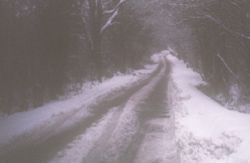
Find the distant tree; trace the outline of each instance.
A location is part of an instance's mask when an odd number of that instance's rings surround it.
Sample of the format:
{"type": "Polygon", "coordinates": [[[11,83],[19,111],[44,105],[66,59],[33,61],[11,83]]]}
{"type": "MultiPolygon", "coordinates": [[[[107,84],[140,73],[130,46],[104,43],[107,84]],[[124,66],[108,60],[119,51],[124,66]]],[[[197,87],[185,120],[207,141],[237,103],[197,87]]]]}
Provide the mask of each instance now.
{"type": "Polygon", "coordinates": [[[104,76],[111,75],[117,71],[125,71],[140,64],[150,46],[148,46],[152,40],[150,36],[151,31],[144,27],[144,23],[130,1],[123,0],[37,0],[3,0],[0,3],[0,44],[0,111],[9,112],[9,113],[34,108],[55,99],[69,91],[76,91],[81,90],[82,83],[86,80],[93,79],[100,79],[104,76]]]}
{"type": "Polygon", "coordinates": [[[231,96],[231,87],[236,85],[241,91],[241,99],[246,99],[249,95],[249,85],[250,59],[249,55],[250,33],[250,21],[249,16],[250,2],[246,0],[222,0],[218,1],[214,0],[208,0],[204,1],[200,0],[190,1],[179,0],[178,2],[172,2],[172,5],[179,6],[182,11],[182,15],[176,23],[185,24],[192,28],[193,34],[196,38],[195,44],[196,50],[196,58],[200,64],[200,68],[203,70],[204,76],[211,84],[215,92],[223,91],[230,102],[231,96]]]}
{"type": "Polygon", "coordinates": [[[103,75],[102,69],[104,68],[103,66],[102,45],[102,41],[104,33],[113,25],[115,24],[115,20],[117,17],[119,13],[119,11],[122,6],[126,1],[127,0],[118,0],[120,1],[112,0],[84,0],[80,2],[81,11],[81,15],[83,23],[84,29],[84,33],[83,37],[84,37],[88,45],[89,51],[92,59],[91,63],[93,64],[93,69],[97,75],[98,79],[101,80],[101,76],[103,75]]]}

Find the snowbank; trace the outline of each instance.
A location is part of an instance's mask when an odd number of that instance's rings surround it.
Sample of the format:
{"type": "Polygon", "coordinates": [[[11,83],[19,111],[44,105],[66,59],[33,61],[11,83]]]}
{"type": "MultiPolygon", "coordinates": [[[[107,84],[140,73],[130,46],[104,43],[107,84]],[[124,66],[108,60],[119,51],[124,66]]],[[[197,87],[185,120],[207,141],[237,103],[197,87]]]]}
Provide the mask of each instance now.
{"type": "Polygon", "coordinates": [[[66,100],[52,102],[36,109],[25,112],[16,113],[12,115],[4,117],[0,119],[0,153],[10,150],[16,146],[24,144],[29,142],[38,140],[45,139],[51,135],[56,129],[64,128],[73,124],[78,120],[82,119],[91,115],[91,110],[88,110],[89,106],[104,100],[109,100],[110,98],[114,98],[123,92],[134,87],[135,85],[139,86],[138,85],[149,78],[153,72],[155,72],[157,68],[157,65],[153,65],[147,66],[144,69],[135,71],[130,74],[123,74],[117,75],[112,78],[105,81],[101,83],[96,83],[95,85],[89,84],[85,84],[82,93],[69,98],[66,100]],[[105,97],[111,97],[106,99],[105,97]]]}
{"type": "Polygon", "coordinates": [[[250,163],[250,115],[228,110],[220,105],[197,89],[196,86],[203,84],[205,84],[198,73],[187,67],[183,61],[179,60],[174,55],[168,55],[167,58],[171,65],[172,69],[171,76],[171,80],[169,84],[169,98],[171,102],[171,106],[175,113],[176,129],[176,134],[182,163],[250,163]]]}

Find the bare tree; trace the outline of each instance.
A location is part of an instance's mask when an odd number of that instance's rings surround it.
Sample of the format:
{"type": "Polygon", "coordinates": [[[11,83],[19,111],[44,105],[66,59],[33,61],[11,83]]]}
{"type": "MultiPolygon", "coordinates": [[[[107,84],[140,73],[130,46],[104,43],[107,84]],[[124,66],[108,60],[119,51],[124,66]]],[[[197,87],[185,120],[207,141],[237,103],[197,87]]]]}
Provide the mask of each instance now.
{"type": "Polygon", "coordinates": [[[90,58],[92,58],[93,67],[95,70],[97,74],[98,79],[101,80],[103,66],[102,45],[102,39],[105,32],[106,31],[114,24],[117,17],[119,13],[119,11],[122,6],[127,0],[84,0],[82,4],[81,5],[81,17],[83,22],[84,30],[84,38],[86,41],[88,45],[91,54],[90,58]]]}
{"type": "Polygon", "coordinates": [[[214,0],[195,0],[193,1],[177,0],[168,4],[173,7],[177,8],[181,12],[175,25],[185,25],[191,28],[196,41],[194,43],[196,48],[195,51],[196,61],[198,57],[201,63],[201,67],[207,80],[209,81],[215,90],[220,92],[223,91],[227,96],[229,88],[233,84],[237,84],[243,90],[242,92],[245,96],[249,96],[249,80],[250,82],[249,73],[250,69],[249,65],[250,61],[249,53],[250,37],[250,23],[249,15],[250,3],[246,0],[222,0],[218,1],[214,0]]]}

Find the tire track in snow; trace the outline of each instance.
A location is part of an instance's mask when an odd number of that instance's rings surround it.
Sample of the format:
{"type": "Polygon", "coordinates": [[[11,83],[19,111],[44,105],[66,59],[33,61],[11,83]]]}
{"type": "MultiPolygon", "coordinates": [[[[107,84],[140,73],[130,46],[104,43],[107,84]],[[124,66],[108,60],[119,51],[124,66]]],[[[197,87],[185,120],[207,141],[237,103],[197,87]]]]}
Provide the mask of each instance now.
{"type": "Polygon", "coordinates": [[[50,163],[65,163],[70,162],[81,163],[129,163],[127,162],[146,163],[158,162],[167,163],[178,163],[174,138],[173,118],[169,114],[167,109],[166,96],[166,65],[164,65],[160,73],[149,83],[130,97],[126,103],[112,110],[100,120],[100,123],[98,123],[89,129],[78,139],[69,144],[70,148],[59,152],[57,156],[50,163]]]}
{"type": "Polygon", "coordinates": [[[111,109],[107,114],[96,123],[86,130],[86,132],[81,135],[78,136],[74,141],[69,144],[68,144],[66,148],[58,152],[57,155],[51,160],[47,162],[50,163],[70,163],[72,162],[77,163],[81,162],[82,158],[87,156],[89,152],[97,143],[100,138],[103,138],[103,133],[107,132],[106,129],[107,126],[110,126],[110,124],[113,120],[113,118],[117,117],[120,113],[120,108],[118,107],[114,107],[116,108],[111,109]]]}
{"type": "Polygon", "coordinates": [[[68,117],[69,121],[65,120],[61,121],[61,125],[56,128],[49,126],[49,130],[44,130],[41,134],[27,142],[16,147],[12,148],[12,150],[7,152],[0,155],[1,161],[5,162],[18,163],[25,163],[29,162],[30,163],[35,162],[33,163],[45,162],[51,158],[59,151],[64,148],[69,143],[76,139],[77,136],[85,132],[85,130],[104,115],[108,110],[114,106],[118,105],[124,101],[134,93],[136,92],[156,77],[158,76],[159,72],[162,68],[162,62],[158,67],[156,71],[153,72],[151,76],[138,83],[136,83],[133,87],[125,89],[125,91],[119,90],[121,91],[115,91],[105,98],[96,100],[99,101],[94,104],[90,105],[88,109],[90,112],[86,118],[86,109],[83,114],[82,109],[80,109],[69,118],[68,117]],[[52,132],[44,132],[46,131],[54,131],[52,132]],[[74,121],[71,120],[74,119],[74,121]]]}
{"type": "Polygon", "coordinates": [[[137,139],[141,139],[141,135],[139,132],[142,125],[142,120],[140,119],[140,115],[144,110],[143,106],[146,102],[156,87],[163,79],[165,75],[166,71],[166,65],[164,61],[162,61],[163,66],[161,70],[158,75],[154,78],[146,85],[129,98],[123,107],[123,111],[119,117],[118,115],[118,122],[117,119],[109,127],[109,129],[106,129],[106,134],[102,137],[100,139],[96,144],[96,145],[85,158],[84,157],[82,163],[126,163],[134,161],[134,154],[129,151],[137,152],[133,150],[133,145],[137,139]]]}
{"type": "Polygon", "coordinates": [[[147,103],[146,106],[148,109],[144,114],[149,118],[145,118],[143,126],[141,130],[141,138],[138,143],[136,153],[133,162],[138,163],[179,163],[178,157],[178,153],[176,145],[175,137],[174,116],[172,112],[168,106],[168,81],[169,67],[166,77],[162,80],[152,94],[147,103]]]}

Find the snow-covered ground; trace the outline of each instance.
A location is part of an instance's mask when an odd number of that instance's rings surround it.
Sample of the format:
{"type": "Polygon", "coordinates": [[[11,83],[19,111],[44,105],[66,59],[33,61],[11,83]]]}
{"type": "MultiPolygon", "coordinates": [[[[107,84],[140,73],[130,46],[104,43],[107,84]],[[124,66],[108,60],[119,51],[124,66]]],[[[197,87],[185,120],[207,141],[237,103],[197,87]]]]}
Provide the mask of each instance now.
{"type": "Polygon", "coordinates": [[[174,56],[169,54],[169,52],[165,52],[168,60],[171,64],[172,69],[171,72],[171,79],[169,85],[169,97],[173,111],[175,112],[176,131],[176,135],[178,143],[181,163],[250,163],[250,115],[229,110],[223,107],[197,89],[196,86],[207,83],[202,81],[200,75],[187,67],[185,63],[174,56]]]}
{"type": "MultiPolygon", "coordinates": [[[[68,146],[68,147],[57,153],[57,154],[52,160],[48,161],[52,163],[56,162],[60,163],[67,162],[76,162],[97,163],[101,162],[110,163],[117,163],[121,161],[128,149],[133,151],[133,146],[130,144],[134,143],[135,139],[143,139],[143,135],[139,134],[139,130],[143,125],[140,119],[145,110],[142,106],[148,99],[150,95],[155,89],[155,88],[159,83],[165,76],[166,68],[164,63],[164,66],[158,75],[154,78],[147,84],[130,97],[125,103],[112,109],[98,122],[91,127],[84,133],[71,143],[68,146]]],[[[156,140],[154,145],[154,151],[157,151],[158,147],[164,148],[169,150],[169,144],[162,144],[163,142],[167,142],[171,141],[169,137],[169,133],[167,132],[170,127],[166,127],[167,122],[166,125],[159,120],[157,121],[151,122],[151,125],[160,128],[164,124],[163,129],[165,134],[159,134],[159,131],[153,135],[151,131],[151,135],[147,137],[150,141],[156,140]],[[169,138],[165,140],[161,137],[169,138]]],[[[168,157],[174,156],[173,145],[171,147],[171,154],[173,155],[167,157],[163,150],[162,151],[158,150],[158,155],[154,154],[147,153],[148,159],[152,160],[161,158],[161,160],[169,159],[168,157]]],[[[144,163],[153,161],[145,161],[144,156],[139,157],[141,160],[134,161],[144,163]]],[[[126,161],[131,162],[131,155],[127,154],[126,161]]],[[[153,141],[150,145],[147,140],[147,145],[152,147],[153,141]]],[[[145,152],[145,148],[142,149],[141,152],[145,152]]]]}
{"type": "Polygon", "coordinates": [[[144,69],[138,70],[133,72],[129,74],[122,74],[116,75],[112,78],[108,79],[101,83],[89,84],[85,84],[83,90],[80,94],[70,97],[66,100],[52,102],[48,104],[30,111],[16,113],[12,115],[8,116],[3,116],[0,120],[0,153],[7,150],[10,150],[16,146],[27,143],[31,141],[41,140],[50,135],[56,129],[60,126],[64,128],[71,125],[76,121],[83,118],[92,115],[91,110],[88,110],[89,106],[91,106],[101,101],[105,102],[105,97],[110,97],[106,99],[109,100],[109,98],[113,98],[125,91],[139,85],[150,77],[152,73],[156,71],[158,65],[156,64],[144,66],[144,69]]]}
{"type": "MultiPolygon", "coordinates": [[[[136,158],[136,162],[146,162],[152,158],[161,155],[168,159],[169,151],[175,152],[175,140],[176,138],[181,163],[250,163],[250,115],[230,110],[220,105],[196,88],[197,86],[206,84],[198,73],[187,67],[185,63],[177,58],[175,52],[171,50],[167,50],[150,57],[155,62],[159,62],[166,57],[171,65],[171,72],[168,87],[168,101],[171,108],[169,113],[174,114],[173,120],[168,118],[164,120],[156,120],[150,121],[149,126],[163,126],[162,134],[145,134],[145,138],[136,158]],[[175,123],[175,131],[170,131],[172,124],[171,122],[175,123]]],[[[112,108],[100,119],[88,128],[86,132],[80,135],[65,148],[58,152],[51,162],[80,162],[86,155],[95,156],[95,153],[89,153],[103,135],[104,131],[109,132],[106,127],[115,121],[113,117],[117,116],[123,121],[115,122],[117,128],[111,127],[114,131],[107,142],[105,136],[100,140],[113,146],[106,149],[106,153],[122,153],[129,143],[132,131],[138,127],[136,114],[138,114],[137,105],[142,101],[146,101],[146,99],[166,73],[162,69],[147,85],[146,82],[158,70],[156,64],[128,74],[120,74],[108,79],[101,83],[86,83],[80,94],[70,97],[66,100],[52,102],[46,105],[30,111],[18,113],[0,118],[0,153],[14,149],[19,145],[23,145],[42,140],[58,132],[71,127],[83,119],[94,115],[94,106],[116,100],[116,96],[122,96],[129,90],[136,90],[135,96],[129,94],[129,100],[121,111],[119,108],[112,108]],[[145,88],[140,91],[135,88],[145,88]],[[131,125],[133,122],[136,126],[131,125]]],[[[94,152],[102,151],[98,148],[95,148],[94,152]]],[[[103,145],[101,149],[105,149],[106,145],[103,145]]],[[[115,157],[109,157],[114,159],[117,163],[115,157]]]]}
{"type": "Polygon", "coordinates": [[[90,151],[95,145],[95,144],[101,137],[108,124],[109,124],[115,114],[119,108],[113,108],[113,109],[96,123],[94,125],[87,129],[86,133],[83,134],[79,136],[64,149],[63,150],[58,152],[57,155],[51,160],[47,162],[51,163],[78,163],[82,162],[82,159],[86,157],[90,151]]]}

